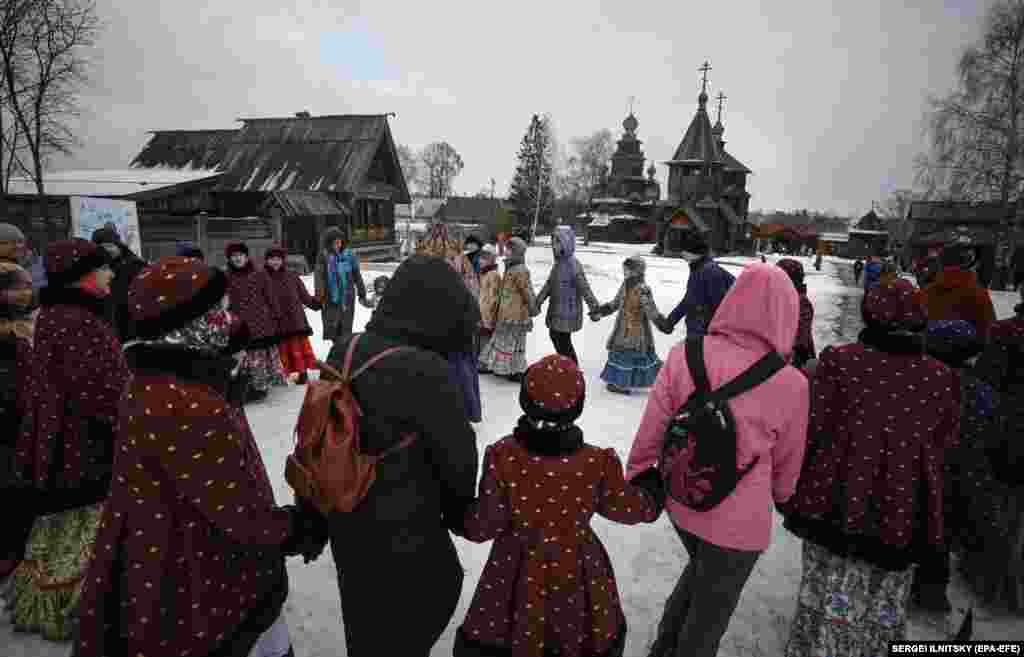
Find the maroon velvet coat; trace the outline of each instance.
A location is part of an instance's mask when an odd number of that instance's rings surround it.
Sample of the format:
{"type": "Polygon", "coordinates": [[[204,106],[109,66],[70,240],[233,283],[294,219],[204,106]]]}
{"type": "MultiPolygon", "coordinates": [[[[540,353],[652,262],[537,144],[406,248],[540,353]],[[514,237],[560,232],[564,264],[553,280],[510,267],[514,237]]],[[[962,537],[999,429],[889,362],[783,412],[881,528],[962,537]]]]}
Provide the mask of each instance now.
{"type": "Polygon", "coordinates": [[[891,570],[901,570],[921,557],[924,550],[939,548],[944,544],[943,502],[945,453],[958,445],[960,429],[960,385],[958,375],[939,361],[921,353],[888,353],[861,343],[827,348],[820,355],[813,385],[807,451],[796,494],[787,504],[787,526],[800,536],[832,550],[850,554],[891,570]]]}
{"type": "Polygon", "coordinates": [[[495,540],[458,639],[464,654],[490,654],[489,648],[502,648],[510,655],[543,657],[545,639],[565,657],[606,655],[622,639],[625,623],[609,556],[589,524],[595,513],[620,523],[653,522],[661,512],[658,504],[640,488],[624,482],[623,466],[614,451],[584,444],[580,430],[573,428],[579,438],[557,445],[552,437],[532,433],[521,423],[514,436],[508,436],[486,449],[478,500],[468,509],[465,521],[465,537],[473,541],[495,540]]]}
{"type": "Polygon", "coordinates": [[[250,339],[248,346],[254,348],[265,348],[277,345],[280,341],[279,335],[281,331],[277,319],[281,314],[277,298],[273,293],[270,278],[266,272],[261,269],[256,269],[250,260],[243,269],[236,269],[229,264],[225,270],[228,280],[228,293],[231,312],[237,315],[246,325],[250,339]]]}
{"type": "Polygon", "coordinates": [[[321,306],[309,293],[301,278],[295,273],[283,267],[276,272],[267,266],[264,270],[270,282],[270,289],[276,303],[276,320],[279,332],[277,337],[282,340],[298,336],[309,336],[314,333],[308,323],[304,310],[304,306],[314,310],[319,310],[321,306]]]}
{"type": "Polygon", "coordinates": [[[136,376],[123,403],[113,486],[103,516],[81,603],[81,629],[77,647],[79,657],[120,655],[164,657],[172,655],[245,657],[257,638],[278,616],[288,589],[281,546],[291,530],[288,512],[276,506],[264,464],[243,413],[228,403],[217,388],[227,383],[230,364],[191,357],[185,348],[138,345],[127,350],[136,376]],[[209,382],[196,377],[196,372],[214,373],[209,382]]]}
{"type": "Polygon", "coordinates": [[[41,294],[42,309],[36,323],[34,349],[41,382],[35,387],[32,402],[36,422],[19,437],[16,457],[20,468],[29,470],[37,487],[49,489],[45,501],[51,507],[39,510],[44,513],[93,504],[105,498],[109,485],[115,425],[120,401],[131,375],[114,329],[104,320],[104,302],[75,288],[44,288],[41,294]]]}

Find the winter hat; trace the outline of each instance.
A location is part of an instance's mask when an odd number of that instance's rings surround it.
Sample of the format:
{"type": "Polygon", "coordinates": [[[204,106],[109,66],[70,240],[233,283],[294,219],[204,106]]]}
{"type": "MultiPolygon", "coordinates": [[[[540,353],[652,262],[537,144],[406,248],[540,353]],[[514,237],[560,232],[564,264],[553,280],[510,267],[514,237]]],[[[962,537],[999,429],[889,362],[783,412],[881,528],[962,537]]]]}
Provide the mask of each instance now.
{"type": "Polygon", "coordinates": [[[529,418],[536,420],[564,424],[572,423],[582,414],[585,398],[585,384],[583,376],[575,362],[564,356],[553,354],[545,357],[528,368],[520,388],[520,406],[529,418]]]}
{"type": "Polygon", "coordinates": [[[109,264],[110,257],[106,250],[91,241],[79,238],[56,241],[49,244],[45,259],[45,267],[49,287],[55,288],[66,287],[71,285],[93,271],[97,270],[109,264]]]}
{"type": "Polygon", "coordinates": [[[122,242],[116,230],[113,226],[106,225],[95,230],[92,235],[92,240],[95,244],[100,245],[108,243],[118,245],[122,242]]]}
{"type": "Polygon", "coordinates": [[[888,330],[918,332],[924,329],[927,322],[927,316],[918,291],[912,284],[903,279],[897,279],[891,283],[878,285],[870,290],[864,297],[862,304],[862,316],[866,325],[888,330]]]}
{"type": "Polygon", "coordinates": [[[937,320],[928,322],[926,332],[926,350],[928,354],[955,368],[963,367],[967,361],[980,353],[984,347],[983,341],[979,338],[973,324],[964,320],[937,320]]]}
{"type": "Polygon", "coordinates": [[[233,254],[241,253],[247,256],[249,255],[249,248],[244,242],[231,242],[226,245],[225,252],[225,256],[230,259],[233,254]]]}
{"type": "Polygon", "coordinates": [[[275,257],[285,260],[287,259],[287,249],[282,245],[274,245],[265,251],[264,260],[275,257]]]}
{"type": "Polygon", "coordinates": [[[776,265],[783,269],[791,279],[798,292],[806,292],[806,287],[804,283],[805,272],[801,263],[795,259],[787,258],[778,260],[776,265]]]}
{"type": "Polygon", "coordinates": [[[0,242],[13,242],[26,241],[26,237],[20,228],[10,223],[0,223],[0,242]]]}
{"type": "Polygon", "coordinates": [[[378,287],[380,287],[385,290],[390,280],[391,279],[387,276],[382,275],[375,278],[372,283],[372,288],[376,291],[378,287]]]}
{"type": "Polygon", "coordinates": [[[944,248],[940,256],[940,262],[943,267],[957,267],[966,270],[971,269],[976,262],[976,254],[974,249],[967,245],[958,244],[954,244],[944,248]]]}
{"type": "Polygon", "coordinates": [[[196,258],[201,260],[205,259],[203,252],[194,243],[187,241],[179,241],[177,245],[175,255],[182,257],[196,258]]]}
{"type": "Polygon", "coordinates": [[[152,339],[169,333],[186,325],[214,308],[225,296],[227,289],[227,279],[224,273],[195,259],[176,256],[167,256],[144,268],[133,281],[129,290],[128,304],[138,337],[142,339],[152,339]]]}
{"type": "Polygon", "coordinates": [[[475,235],[470,235],[465,238],[464,243],[465,248],[468,250],[471,246],[475,245],[477,250],[482,249],[484,245],[481,239],[475,235]]]}
{"type": "Polygon", "coordinates": [[[623,267],[630,272],[629,278],[643,279],[646,269],[646,262],[641,256],[632,256],[623,261],[623,267]]]}
{"type": "Polygon", "coordinates": [[[527,250],[527,244],[521,237],[513,237],[508,242],[508,248],[512,256],[518,258],[524,257],[527,250]]]}

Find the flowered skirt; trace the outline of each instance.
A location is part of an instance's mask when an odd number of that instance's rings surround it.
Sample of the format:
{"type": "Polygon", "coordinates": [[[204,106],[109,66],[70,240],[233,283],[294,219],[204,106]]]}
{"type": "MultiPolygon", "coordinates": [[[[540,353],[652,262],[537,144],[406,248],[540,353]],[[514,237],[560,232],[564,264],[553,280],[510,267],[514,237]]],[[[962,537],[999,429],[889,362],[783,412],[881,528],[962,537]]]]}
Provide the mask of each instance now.
{"type": "Polygon", "coordinates": [[[866,562],[839,556],[809,541],[804,541],[802,561],[803,571],[796,610],[785,651],[785,657],[883,657],[888,654],[888,642],[904,640],[906,634],[908,601],[911,588],[913,568],[902,571],[886,571],[866,562]]]}
{"type": "Polygon", "coordinates": [[[316,358],[308,337],[299,335],[289,338],[280,344],[278,350],[285,374],[305,374],[307,370],[316,368],[316,358]]]}
{"type": "Polygon", "coordinates": [[[269,390],[272,386],[285,384],[285,374],[277,347],[259,348],[246,350],[242,359],[240,372],[248,375],[251,387],[259,391],[269,390]]]}
{"type": "Polygon", "coordinates": [[[610,384],[626,388],[645,388],[653,385],[663,363],[654,352],[625,351],[609,351],[608,359],[604,368],[600,374],[600,378],[610,384]]]}
{"type": "Polygon", "coordinates": [[[962,575],[974,594],[987,604],[1019,613],[1024,611],[1024,488],[1010,488],[1000,496],[1000,525],[1009,532],[1005,539],[988,541],[981,550],[963,552],[960,561],[962,575]]]}
{"type": "Polygon", "coordinates": [[[248,657],[285,657],[291,648],[290,633],[283,612],[271,627],[262,634],[250,651],[248,657]]]}
{"type": "Polygon", "coordinates": [[[481,353],[479,361],[480,365],[498,375],[503,376],[525,372],[528,366],[525,355],[527,335],[532,328],[532,322],[502,322],[497,323],[493,335],[481,353]]]}
{"type": "Polygon", "coordinates": [[[11,576],[9,583],[10,588],[5,596],[12,623],[16,631],[39,633],[51,641],[66,641],[71,639],[76,619],[77,604],[81,596],[83,580],[92,556],[103,508],[102,503],[38,518],[33,525],[26,547],[24,559],[11,576]]]}

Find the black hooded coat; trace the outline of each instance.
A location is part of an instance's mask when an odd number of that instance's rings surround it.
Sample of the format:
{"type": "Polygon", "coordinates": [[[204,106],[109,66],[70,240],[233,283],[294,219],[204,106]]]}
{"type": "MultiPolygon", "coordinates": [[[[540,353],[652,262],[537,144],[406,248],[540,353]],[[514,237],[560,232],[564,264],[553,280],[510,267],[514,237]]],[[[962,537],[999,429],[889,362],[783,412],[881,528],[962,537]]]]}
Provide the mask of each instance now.
{"type": "MultiPolygon", "coordinates": [[[[470,349],[480,318],[476,301],[444,259],[413,255],[397,269],[356,347],[351,367],[356,368],[377,353],[393,346],[412,346],[416,349],[386,356],[351,384],[362,409],[361,444],[368,453],[379,453],[399,442],[410,431],[419,436],[411,446],[385,457],[376,467],[376,479],[362,503],[351,513],[334,512],[327,519],[332,549],[337,567],[348,654],[352,657],[387,655],[427,657],[457,608],[464,574],[448,528],[459,526],[464,509],[474,499],[478,460],[475,434],[466,418],[462,394],[451,377],[446,355],[470,349]]],[[[340,372],[351,337],[337,340],[327,360],[340,372]]]]}

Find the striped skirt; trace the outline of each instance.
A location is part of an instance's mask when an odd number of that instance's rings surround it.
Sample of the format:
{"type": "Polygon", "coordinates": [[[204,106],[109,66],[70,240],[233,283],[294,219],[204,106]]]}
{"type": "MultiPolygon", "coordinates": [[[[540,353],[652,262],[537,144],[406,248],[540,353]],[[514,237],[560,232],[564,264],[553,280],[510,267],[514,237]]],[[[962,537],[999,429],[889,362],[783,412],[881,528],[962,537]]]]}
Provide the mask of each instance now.
{"type": "Polygon", "coordinates": [[[528,366],[525,355],[527,335],[532,328],[528,323],[508,322],[498,322],[491,338],[481,353],[479,361],[481,366],[497,375],[504,376],[525,372],[528,366]]]}

